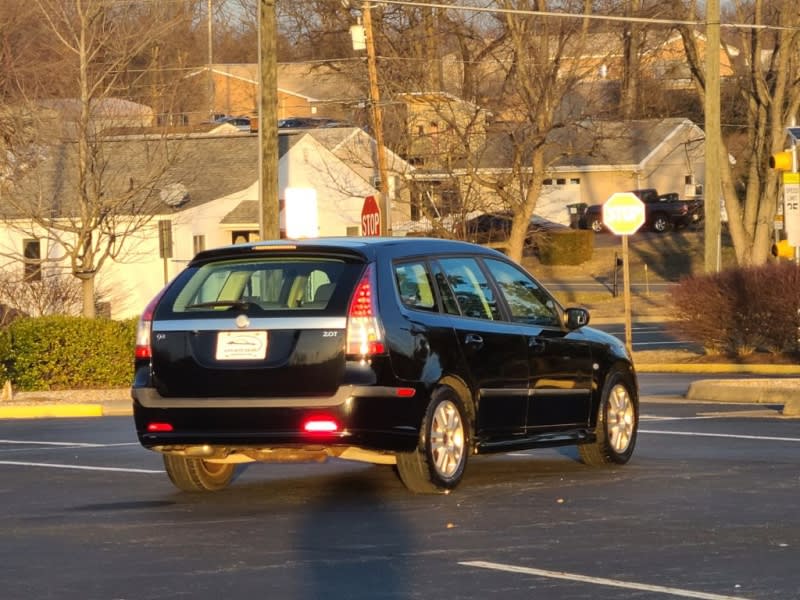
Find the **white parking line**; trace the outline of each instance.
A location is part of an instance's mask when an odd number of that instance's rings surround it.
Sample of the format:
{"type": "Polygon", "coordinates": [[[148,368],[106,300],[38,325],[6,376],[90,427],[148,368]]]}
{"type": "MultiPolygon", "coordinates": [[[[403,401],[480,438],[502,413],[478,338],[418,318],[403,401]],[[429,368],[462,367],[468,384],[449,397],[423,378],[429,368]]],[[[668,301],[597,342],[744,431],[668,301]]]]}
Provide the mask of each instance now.
{"type": "Polygon", "coordinates": [[[457,563],[466,566],[550,578],[584,583],[659,593],[688,598],[694,598],[706,600],[748,600],[741,596],[731,596],[699,592],[677,588],[652,585],[641,583],[594,577],[558,571],[553,571],[482,561],[467,561],[457,563]]]}
{"type": "Polygon", "coordinates": [[[54,446],[84,447],[99,447],[103,444],[71,442],[36,441],[34,440],[15,440],[1,439],[0,444],[18,445],[19,444],[33,445],[54,446]]]}
{"type": "Polygon", "coordinates": [[[103,448],[110,447],[133,446],[138,445],[138,442],[119,443],[107,444],[92,443],[70,442],[36,441],[38,440],[16,440],[0,439],[0,444],[15,445],[31,445],[52,446],[76,448],[103,448]]]}
{"type": "Polygon", "coordinates": [[[0,465],[48,468],[75,470],[99,471],[114,472],[156,474],[164,474],[163,470],[140,469],[111,467],[101,467],[74,465],[46,463],[27,462],[17,461],[0,461],[0,465]]]}
{"type": "Polygon", "coordinates": [[[689,417],[672,417],[666,416],[644,415],[640,415],[640,421],[680,421],[701,420],[705,420],[717,418],[721,417],[718,415],[708,415],[689,417]]]}
{"type": "Polygon", "coordinates": [[[696,432],[667,431],[649,430],[641,430],[640,428],[639,433],[682,436],[697,437],[727,438],[748,440],[769,441],[792,442],[800,442],[800,438],[792,437],[758,436],[751,435],[731,434],[696,432]]]}

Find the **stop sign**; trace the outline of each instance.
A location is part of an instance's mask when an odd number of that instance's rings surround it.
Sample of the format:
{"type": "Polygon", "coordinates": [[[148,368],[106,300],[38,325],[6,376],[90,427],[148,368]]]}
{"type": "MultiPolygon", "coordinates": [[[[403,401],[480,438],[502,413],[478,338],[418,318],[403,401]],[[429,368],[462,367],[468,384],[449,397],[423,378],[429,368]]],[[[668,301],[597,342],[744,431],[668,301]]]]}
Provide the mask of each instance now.
{"type": "Polygon", "coordinates": [[[366,196],[361,213],[361,228],[363,236],[381,236],[380,223],[380,210],[375,196],[366,196]]]}
{"type": "Polygon", "coordinates": [[[626,235],[635,233],[645,222],[645,204],[634,194],[629,192],[613,193],[603,205],[603,224],[613,233],[619,235],[626,235]]]}

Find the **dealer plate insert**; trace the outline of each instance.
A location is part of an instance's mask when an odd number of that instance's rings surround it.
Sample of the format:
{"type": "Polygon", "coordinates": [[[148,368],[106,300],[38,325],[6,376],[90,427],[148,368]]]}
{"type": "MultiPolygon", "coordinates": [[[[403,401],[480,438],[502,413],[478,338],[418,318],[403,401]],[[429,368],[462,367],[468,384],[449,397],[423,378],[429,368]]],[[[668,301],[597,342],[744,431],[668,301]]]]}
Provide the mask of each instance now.
{"type": "Polygon", "coordinates": [[[219,331],[217,337],[216,360],[262,360],[266,357],[267,347],[267,331],[219,331]]]}

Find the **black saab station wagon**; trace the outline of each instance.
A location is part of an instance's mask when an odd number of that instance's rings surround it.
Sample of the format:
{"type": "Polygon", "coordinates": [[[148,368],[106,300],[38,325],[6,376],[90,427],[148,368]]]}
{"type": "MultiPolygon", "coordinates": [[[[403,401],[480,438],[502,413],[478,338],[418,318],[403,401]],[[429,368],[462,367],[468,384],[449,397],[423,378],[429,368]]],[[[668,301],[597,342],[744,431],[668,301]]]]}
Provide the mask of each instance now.
{"type": "Polygon", "coordinates": [[[220,490],[231,482],[237,463],[256,461],[316,461],[334,457],[394,466],[406,488],[416,493],[447,493],[461,482],[470,455],[576,444],[582,461],[591,465],[624,464],[632,457],[638,429],[638,385],[631,359],[620,340],[587,326],[590,314],[578,306],[564,309],[531,275],[499,252],[469,243],[422,238],[324,238],[316,240],[260,242],[202,251],[147,307],[138,326],[133,394],[137,436],[144,447],[162,453],[169,478],[182,491],[220,490]]]}

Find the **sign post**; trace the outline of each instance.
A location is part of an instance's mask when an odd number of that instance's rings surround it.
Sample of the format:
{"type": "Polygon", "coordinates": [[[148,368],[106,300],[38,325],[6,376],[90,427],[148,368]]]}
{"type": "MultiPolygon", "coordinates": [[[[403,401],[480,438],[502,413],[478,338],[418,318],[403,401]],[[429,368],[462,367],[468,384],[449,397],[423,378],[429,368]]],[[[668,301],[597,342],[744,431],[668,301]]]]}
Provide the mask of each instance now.
{"type": "Polygon", "coordinates": [[[366,196],[361,213],[361,230],[362,236],[381,236],[381,212],[377,201],[374,196],[366,196]]]}
{"type": "Polygon", "coordinates": [[[622,237],[622,246],[625,334],[625,343],[628,350],[632,354],[631,294],[630,289],[630,281],[628,235],[635,233],[645,223],[645,205],[634,193],[613,193],[603,205],[602,217],[604,225],[613,233],[622,237]]]}

